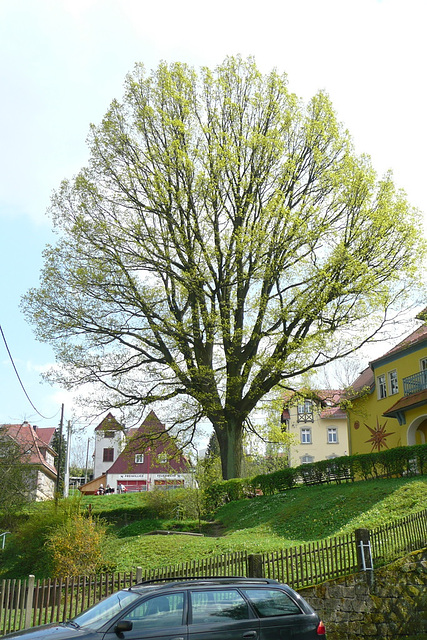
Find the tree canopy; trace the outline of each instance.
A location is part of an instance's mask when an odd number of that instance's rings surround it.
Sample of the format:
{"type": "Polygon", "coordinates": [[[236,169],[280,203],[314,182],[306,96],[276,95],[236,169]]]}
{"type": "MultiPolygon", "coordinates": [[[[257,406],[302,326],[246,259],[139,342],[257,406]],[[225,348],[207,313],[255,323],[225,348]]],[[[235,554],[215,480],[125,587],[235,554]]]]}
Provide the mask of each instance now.
{"type": "Polygon", "coordinates": [[[279,383],[291,386],[297,376],[350,353],[373,338],[388,320],[390,310],[402,306],[415,281],[421,246],[414,212],[389,175],[379,180],[368,157],[356,155],[350,137],[337,120],[328,95],[320,91],[305,105],[288,90],[286,76],[274,71],[262,75],[253,59],[227,58],[218,68],[197,71],[182,63],[162,64],[149,74],[140,64],[126,78],[123,100],[114,100],[99,126],[90,126],[90,161],[72,181],[64,181],[53,197],[51,210],[58,243],[46,248],[40,286],[30,291],[22,303],[29,320],[35,324],[38,337],[54,346],[60,367],[52,376],[71,388],[89,383],[99,389],[89,397],[103,409],[115,407],[143,408],[150,403],[170,400],[176,418],[193,433],[199,418],[207,416],[214,428],[220,447],[223,477],[239,476],[245,420],[263,397],[279,383]]]}

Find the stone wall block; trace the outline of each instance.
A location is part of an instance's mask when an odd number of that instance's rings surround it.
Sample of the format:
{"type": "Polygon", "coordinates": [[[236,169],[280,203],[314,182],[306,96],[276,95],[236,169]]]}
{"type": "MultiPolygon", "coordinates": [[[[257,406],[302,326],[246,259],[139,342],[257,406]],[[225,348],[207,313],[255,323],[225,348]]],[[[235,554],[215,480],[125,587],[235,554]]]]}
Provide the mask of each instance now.
{"type": "Polygon", "coordinates": [[[301,591],[302,595],[318,611],[325,623],[328,640],[427,640],[427,548],[426,548],[394,563],[376,570],[373,575],[363,572],[301,591]]]}

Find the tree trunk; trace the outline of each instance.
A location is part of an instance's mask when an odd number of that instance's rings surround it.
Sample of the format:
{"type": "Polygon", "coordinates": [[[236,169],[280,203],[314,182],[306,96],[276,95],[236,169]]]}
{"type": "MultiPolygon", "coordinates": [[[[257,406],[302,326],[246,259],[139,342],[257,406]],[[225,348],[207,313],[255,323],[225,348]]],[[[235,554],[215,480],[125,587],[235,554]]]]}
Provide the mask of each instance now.
{"type": "Polygon", "coordinates": [[[242,448],[243,422],[234,419],[229,419],[226,423],[219,425],[214,423],[214,429],[218,439],[220,450],[220,454],[222,470],[222,475],[224,480],[241,477],[242,467],[242,448]]]}

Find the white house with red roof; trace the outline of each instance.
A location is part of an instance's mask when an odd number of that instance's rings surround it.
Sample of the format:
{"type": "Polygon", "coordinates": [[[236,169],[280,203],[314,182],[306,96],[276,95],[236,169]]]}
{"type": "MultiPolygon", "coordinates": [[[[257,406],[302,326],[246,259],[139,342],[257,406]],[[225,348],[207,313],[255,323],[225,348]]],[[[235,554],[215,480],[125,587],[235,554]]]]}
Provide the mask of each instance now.
{"type": "Polygon", "coordinates": [[[117,493],[123,487],[127,492],[148,491],[157,488],[165,489],[192,486],[192,476],[189,463],[177,445],[176,441],[152,410],[139,428],[130,429],[127,433],[110,412],[95,430],[94,480],[86,486],[81,487],[82,492],[96,492],[102,483],[104,489],[109,487],[117,493]]]}
{"type": "Polygon", "coordinates": [[[282,414],[282,425],[291,436],[288,451],[289,466],[294,467],[307,463],[348,455],[349,451],[347,420],[347,413],[340,408],[340,400],[342,396],[342,390],[318,390],[305,394],[291,394],[286,397],[282,414]]]}
{"type": "Polygon", "coordinates": [[[27,481],[28,483],[28,495],[30,500],[40,501],[54,498],[56,484],[57,472],[55,465],[55,458],[56,454],[51,445],[52,438],[56,427],[42,428],[30,425],[27,421],[21,424],[9,424],[0,426],[0,438],[5,438],[10,440],[18,446],[22,454],[22,463],[28,467],[27,481]]]}

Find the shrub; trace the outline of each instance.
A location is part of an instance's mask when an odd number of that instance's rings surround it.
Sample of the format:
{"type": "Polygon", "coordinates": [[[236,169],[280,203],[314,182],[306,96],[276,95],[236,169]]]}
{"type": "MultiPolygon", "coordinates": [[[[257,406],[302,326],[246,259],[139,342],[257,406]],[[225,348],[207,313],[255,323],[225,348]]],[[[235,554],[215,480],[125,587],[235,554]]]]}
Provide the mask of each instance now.
{"type": "Polygon", "coordinates": [[[265,495],[271,495],[291,488],[295,485],[298,475],[295,469],[287,467],[268,474],[255,476],[252,480],[252,483],[255,488],[260,490],[265,495]]]}
{"type": "Polygon", "coordinates": [[[51,567],[51,559],[46,544],[51,533],[58,527],[64,524],[67,520],[80,511],[80,499],[73,498],[66,500],[61,500],[57,505],[53,501],[41,504],[29,515],[27,520],[21,523],[16,529],[8,544],[8,565],[13,567],[13,575],[25,577],[29,574],[34,574],[41,577],[46,577],[50,575],[51,567]]]}
{"type": "Polygon", "coordinates": [[[198,489],[186,488],[188,489],[176,489],[170,490],[156,489],[146,493],[146,501],[147,509],[150,517],[165,519],[173,518],[178,520],[183,519],[197,519],[200,515],[200,493],[198,489]]]}
{"type": "MultiPolygon", "coordinates": [[[[52,576],[56,578],[69,576],[86,575],[103,571],[106,569],[102,551],[106,530],[100,522],[90,517],[86,517],[80,514],[75,514],[65,522],[53,530],[48,537],[46,545],[50,556],[50,564],[52,568],[52,576]]],[[[107,568],[111,570],[112,566],[107,568]]]]}
{"type": "Polygon", "coordinates": [[[214,483],[204,491],[204,509],[205,513],[210,514],[219,507],[228,502],[254,496],[254,491],[255,491],[252,479],[248,478],[235,478],[214,483]]]}

